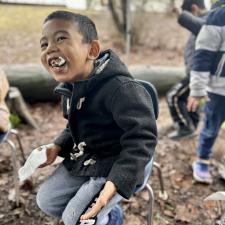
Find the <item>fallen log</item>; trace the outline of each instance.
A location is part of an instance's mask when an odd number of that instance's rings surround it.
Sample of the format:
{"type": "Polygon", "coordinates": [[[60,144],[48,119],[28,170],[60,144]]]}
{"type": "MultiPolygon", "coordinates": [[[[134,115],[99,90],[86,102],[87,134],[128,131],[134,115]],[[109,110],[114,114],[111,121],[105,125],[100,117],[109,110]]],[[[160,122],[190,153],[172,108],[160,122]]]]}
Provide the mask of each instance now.
{"type": "Polygon", "coordinates": [[[29,102],[38,102],[53,101],[57,101],[60,97],[52,92],[57,84],[57,83],[48,73],[43,67],[37,64],[26,64],[24,65],[6,65],[0,66],[5,72],[7,76],[10,86],[17,87],[20,91],[24,99],[29,102]]]}
{"type": "MultiPolygon", "coordinates": [[[[54,87],[58,84],[46,71],[42,66],[35,64],[27,64],[25,65],[5,65],[1,66],[5,72],[9,81],[10,86],[14,86],[18,88],[21,92],[25,100],[30,102],[57,101],[59,98],[59,96],[53,93],[54,87]]],[[[168,90],[173,85],[181,80],[185,75],[184,68],[168,67],[161,67],[145,65],[133,65],[129,67],[131,73],[136,79],[140,79],[151,82],[155,86],[158,91],[159,95],[164,95],[168,90]]]]}
{"type": "Polygon", "coordinates": [[[18,88],[14,87],[10,87],[9,92],[9,97],[7,102],[10,109],[10,112],[15,114],[19,116],[22,120],[24,122],[30,126],[31,128],[38,129],[38,126],[34,119],[33,119],[31,114],[29,111],[28,107],[25,102],[18,88]]]}
{"type": "Polygon", "coordinates": [[[141,65],[133,65],[129,67],[129,69],[132,75],[137,79],[139,79],[147,81],[152,83],[156,88],[159,94],[160,95],[164,95],[173,85],[181,80],[185,77],[185,69],[181,67],[182,68],[176,67],[163,67],[159,66],[141,65]]]}

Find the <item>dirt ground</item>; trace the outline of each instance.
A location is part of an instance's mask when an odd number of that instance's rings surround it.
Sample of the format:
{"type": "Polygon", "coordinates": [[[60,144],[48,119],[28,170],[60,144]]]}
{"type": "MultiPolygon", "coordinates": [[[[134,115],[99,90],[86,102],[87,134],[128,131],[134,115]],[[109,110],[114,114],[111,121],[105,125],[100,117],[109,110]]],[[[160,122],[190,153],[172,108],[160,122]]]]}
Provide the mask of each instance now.
{"type": "MultiPolygon", "coordinates": [[[[157,149],[155,155],[155,160],[161,164],[166,192],[169,196],[165,201],[160,196],[160,187],[155,169],[149,182],[153,188],[155,196],[154,219],[154,225],[182,225],[186,224],[201,225],[212,225],[217,223],[225,207],[214,202],[203,202],[204,198],[213,192],[224,190],[225,183],[219,173],[219,169],[224,166],[225,159],[223,149],[225,145],[225,131],[221,131],[220,135],[215,146],[212,162],[212,172],[214,176],[214,181],[212,185],[204,185],[193,183],[191,166],[195,153],[197,138],[176,142],[169,140],[164,132],[171,122],[165,101],[162,97],[160,101],[160,115],[157,123],[159,131],[159,137],[157,149]]],[[[39,29],[41,22],[48,13],[57,8],[41,7],[20,7],[0,5],[0,64],[31,63],[39,63],[39,29]]],[[[183,47],[189,33],[179,27],[176,23],[175,17],[171,15],[149,14],[139,20],[147,20],[141,23],[142,30],[138,46],[132,49],[130,63],[160,65],[183,66],[183,47]]],[[[0,225],[52,225],[58,222],[42,213],[36,205],[35,197],[40,184],[50,175],[57,165],[38,170],[33,177],[34,188],[30,190],[21,190],[21,204],[18,209],[10,200],[9,196],[13,194],[13,174],[9,148],[5,145],[1,145],[0,162],[0,225]]],[[[49,143],[65,126],[66,121],[63,119],[59,104],[47,103],[37,103],[29,106],[31,112],[39,127],[39,130],[33,130],[24,125],[18,127],[24,149],[27,155],[37,146],[49,143]]],[[[95,20],[100,33],[100,38],[103,44],[103,48],[111,47],[120,54],[122,58],[126,59],[122,46],[122,42],[112,23],[108,12],[86,12],[95,20]]],[[[123,201],[122,205],[125,216],[125,225],[146,225],[148,192],[142,191],[128,201],[123,201]]]]}

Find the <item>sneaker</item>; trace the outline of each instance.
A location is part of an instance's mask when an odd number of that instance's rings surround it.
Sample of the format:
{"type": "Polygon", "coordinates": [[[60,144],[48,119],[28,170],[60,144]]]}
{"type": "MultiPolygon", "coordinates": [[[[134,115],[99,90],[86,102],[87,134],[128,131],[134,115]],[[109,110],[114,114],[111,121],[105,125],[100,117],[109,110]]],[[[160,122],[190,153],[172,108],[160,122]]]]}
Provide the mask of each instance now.
{"type": "Polygon", "coordinates": [[[202,183],[211,184],[212,182],[212,177],[209,170],[209,160],[200,160],[202,159],[194,161],[192,166],[193,168],[193,176],[195,180],[202,183]]]}
{"type": "Polygon", "coordinates": [[[109,220],[107,224],[108,225],[122,225],[123,223],[123,212],[122,208],[118,205],[117,205],[110,211],[109,216],[109,220]]]}
{"type": "Polygon", "coordinates": [[[183,126],[184,127],[180,127],[176,130],[172,132],[168,135],[168,139],[169,138],[173,140],[178,140],[184,138],[189,138],[195,136],[195,133],[193,129],[183,126]]]}

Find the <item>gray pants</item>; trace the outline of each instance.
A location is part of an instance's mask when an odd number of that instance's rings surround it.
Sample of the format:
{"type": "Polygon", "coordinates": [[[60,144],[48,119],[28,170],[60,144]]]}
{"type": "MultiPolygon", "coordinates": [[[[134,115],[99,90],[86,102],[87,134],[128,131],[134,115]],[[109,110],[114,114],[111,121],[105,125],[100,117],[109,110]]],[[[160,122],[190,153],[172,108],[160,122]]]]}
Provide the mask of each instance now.
{"type": "MultiPolygon", "coordinates": [[[[83,212],[90,203],[93,198],[101,189],[102,185],[106,182],[105,178],[84,177],[80,177],[72,176],[62,164],[61,163],[57,169],[54,172],[41,186],[37,194],[37,203],[40,209],[44,212],[49,215],[57,218],[62,219],[65,225],[75,225],[83,212]]],[[[97,217],[97,225],[105,225],[108,221],[108,214],[111,210],[122,198],[119,194],[115,194],[114,196],[108,203],[99,213],[97,217]]]]}

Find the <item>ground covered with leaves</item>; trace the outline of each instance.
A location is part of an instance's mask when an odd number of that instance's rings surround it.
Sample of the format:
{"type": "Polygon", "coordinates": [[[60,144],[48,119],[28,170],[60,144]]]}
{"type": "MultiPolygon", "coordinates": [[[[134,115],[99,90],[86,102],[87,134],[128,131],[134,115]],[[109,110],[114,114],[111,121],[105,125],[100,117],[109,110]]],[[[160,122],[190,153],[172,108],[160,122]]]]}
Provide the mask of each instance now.
{"type": "MultiPolygon", "coordinates": [[[[220,206],[213,202],[204,203],[203,199],[213,192],[223,190],[225,183],[220,174],[219,171],[224,164],[225,160],[223,149],[225,145],[225,131],[221,132],[215,147],[212,163],[213,164],[212,171],[214,176],[214,180],[213,184],[208,186],[194,183],[192,177],[191,164],[195,156],[195,139],[189,139],[178,142],[171,141],[165,136],[164,127],[170,123],[167,108],[163,98],[160,102],[160,107],[161,111],[158,123],[160,133],[159,140],[155,156],[157,162],[161,164],[166,191],[168,195],[168,199],[164,199],[160,198],[160,186],[156,171],[157,170],[153,170],[153,174],[149,182],[154,190],[155,196],[154,219],[154,224],[158,225],[175,224],[202,224],[209,225],[216,224],[223,212],[224,206],[220,206]]],[[[36,194],[40,184],[52,173],[60,159],[59,159],[55,165],[39,170],[34,174],[33,179],[34,188],[30,190],[21,189],[21,193],[20,200],[21,204],[19,208],[15,208],[15,204],[10,200],[13,195],[13,174],[10,156],[10,149],[5,145],[1,146],[0,169],[0,188],[1,192],[0,205],[0,224],[9,225],[15,225],[30,224],[37,225],[41,224],[52,225],[58,222],[43,214],[38,208],[35,201],[36,194]]],[[[34,148],[40,145],[49,143],[65,125],[65,121],[62,117],[59,104],[36,104],[29,107],[35,120],[40,128],[37,130],[33,130],[24,125],[19,127],[22,143],[27,155],[34,148]]],[[[145,190],[133,197],[128,201],[123,201],[122,205],[125,213],[125,224],[144,225],[146,222],[148,196],[148,192],[145,190]]]]}
{"type": "MultiPolygon", "coordinates": [[[[209,225],[216,224],[225,210],[225,206],[212,202],[203,202],[204,198],[216,191],[223,191],[225,183],[221,178],[224,174],[224,161],[225,131],[221,131],[220,135],[216,143],[212,160],[212,172],[214,176],[214,182],[210,185],[197,184],[193,181],[191,165],[195,157],[197,138],[175,142],[168,139],[166,134],[171,122],[164,98],[160,100],[160,115],[158,121],[159,137],[155,160],[161,165],[165,187],[168,198],[163,200],[160,195],[160,184],[155,169],[149,181],[155,193],[154,224],[159,225],[191,224],[196,225],[209,225]]],[[[20,7],[0,5],[0,52],[1,64],[30,63],[39,63],[39,49],[40,25],[47,14],[57,8],[43,7],[20,7]]],[[[184,44],[188,34],[177,25],[174,16],[157,14],[148,14],[148,23],[142,23],[143,32],[139,39],[139,44],[133,48],[130,59],[131,63],[178,66],[182,66],[183,61],[182,57],[184,44]]],[[[21,189],[20,202],[20,207],[16,207],[11,199],[14,194],[13,187],[13,174],[10,150],[6,145],[1,145],[0,160],[0,225],[54,225],[58,222],[43,214],[37,207],[35,198],[39,186],[52,172],[60,161],[60,158],[56,164],[36,171],[33,177],[34,189],[21,189]]],[[[39,129],[33,130],[22,124],[18,127],[24,149],[27,155],[35,148],[43,144],[49,143],[65,126],[66,122],[62,117],[59,103],[37,103],[29,106],[32,116],[38,125],[39,129]]],[[[95,20],[100,31],[100,38],[104,48],[111,47],[117,51],[125,59],[121,38],[115,30],[108,12],[85,12],[95,20]],[[108,29],[109,25],[113,29],[108,29]]],[[[148,194],[145,190],[133,197],[128,201],[123,201],[122,205],[125,216],[125,225],[146,225],[148,194]]]]}

